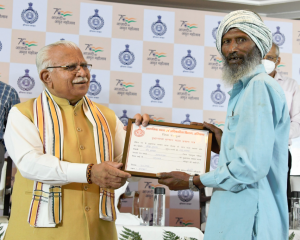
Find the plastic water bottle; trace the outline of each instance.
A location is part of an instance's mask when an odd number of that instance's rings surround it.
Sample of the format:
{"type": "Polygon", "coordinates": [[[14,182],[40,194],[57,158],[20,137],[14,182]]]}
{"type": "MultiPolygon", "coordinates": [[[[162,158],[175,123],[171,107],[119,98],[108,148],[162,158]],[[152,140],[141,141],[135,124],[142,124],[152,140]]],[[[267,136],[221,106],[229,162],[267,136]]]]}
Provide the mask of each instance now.
{"type": "Polygon", "coordinates": [[[153,226],[165,226],[165,188],[161,187],[156,187],[154,193],[154,200],[153,219],[153,226]]]}

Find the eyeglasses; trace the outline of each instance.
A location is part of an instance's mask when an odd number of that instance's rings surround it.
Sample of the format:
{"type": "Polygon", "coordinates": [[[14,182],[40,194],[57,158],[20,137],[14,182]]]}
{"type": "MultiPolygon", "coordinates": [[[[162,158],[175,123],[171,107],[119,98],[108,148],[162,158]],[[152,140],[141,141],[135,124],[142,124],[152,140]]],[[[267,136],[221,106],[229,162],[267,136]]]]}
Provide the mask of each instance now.
{"type": "Polygon", "coordinates": [[[278,57],[265,56],[264,60],[265,59],[266,59],[270,61],[276,62],[278,58],[278,57]]]}
{"type": "Polygon", "coordinates": [[[83,63],[79,65],[78,64],[75,64],[63,66],[56,66],[48,67],[45,69],[52,68],[63,68],[68,71],[71,72],[78,72],[80,69],[82,67],[84,71],[91,71],[92,67],[92,64],[89,64],[83,63]],[[79,66],[79,69],[78,67],[79,66]]]}

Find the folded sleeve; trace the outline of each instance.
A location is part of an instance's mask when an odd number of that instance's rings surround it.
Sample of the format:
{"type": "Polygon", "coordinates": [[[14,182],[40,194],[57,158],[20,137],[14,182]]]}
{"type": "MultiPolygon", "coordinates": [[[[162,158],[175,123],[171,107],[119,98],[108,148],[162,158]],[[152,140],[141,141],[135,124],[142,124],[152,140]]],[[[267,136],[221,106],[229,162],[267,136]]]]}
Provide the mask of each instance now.
{"type": "Polygon", "coordinates": [[[22,176],[31,180],[38,181],[52,185],[64,185],[72,182],[83,183],[87,183],[86,176],[86,171],[88,164],[72,163],[64,161],[61,161],[53,155],[45,154],[43,152],[43,146],[38,131],[33,123],[15,107],[13,107],[9,114],[4,138],[7,150],[22,176]]]}

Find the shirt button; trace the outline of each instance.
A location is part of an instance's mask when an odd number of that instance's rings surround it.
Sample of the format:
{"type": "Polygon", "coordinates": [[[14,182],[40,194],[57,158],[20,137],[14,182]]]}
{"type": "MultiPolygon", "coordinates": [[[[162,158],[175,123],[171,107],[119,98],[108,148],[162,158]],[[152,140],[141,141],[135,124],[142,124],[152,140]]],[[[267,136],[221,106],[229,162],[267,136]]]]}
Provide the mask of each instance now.
{"type": "Polygon", "coordinates": [[[74,112],[74,115],[77,116],[77,114],[78,113],[74,112]]]}
{"type": "Polygon", "coordinates": [[[80,149],[83,150],[85,149],[85,147],[81,145],[80,144],[80,149]]]}
{"type": "Polygon", "coordinates": [[[77,130],[78,132],[83,131],[79,128],[77,128],[77,130]]]}
{"type": "Polygon", "coordinates": [[[86,210],[88,212],[90,209],[90,207],[86,206],[85,208],[85,212],[86,210]]]}
{"type": "Polygon", "coordinates": [[[88,190],[88,186],[86,184],[84,187],[85,192],[86,191],[88,190]]]}

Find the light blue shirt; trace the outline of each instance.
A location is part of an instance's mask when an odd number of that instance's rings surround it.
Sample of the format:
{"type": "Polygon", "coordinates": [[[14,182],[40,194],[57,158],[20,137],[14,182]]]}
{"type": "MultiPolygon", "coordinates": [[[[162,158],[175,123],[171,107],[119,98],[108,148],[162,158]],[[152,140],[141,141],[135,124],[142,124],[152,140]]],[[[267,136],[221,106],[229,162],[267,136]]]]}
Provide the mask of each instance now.
{"type": "Polygon", "coordinates": [[[213,194],[209,211],[205,234],[205,240],[288,240],[288,209],[286,192],[287,188],[288,156],[288,144],[290,120],[284,93],[279,84],[265,72],[263,65],[258,65],[250,76],[244,77],[235,84],[230,92],[230,96],[224,130],[221,143],[221,150],[217,169],[205,174],[200,177],[203,184],[208,187],[218,188],[213,194]]]}

